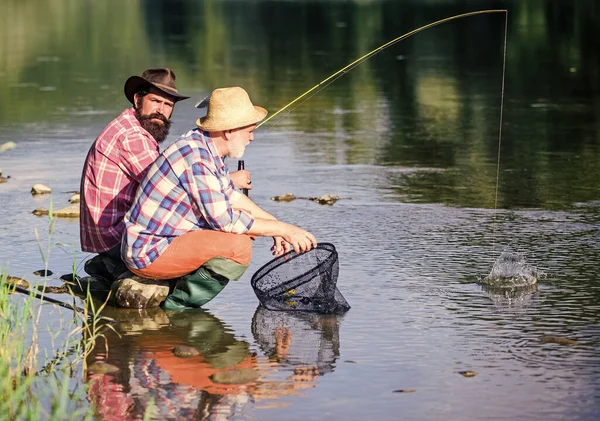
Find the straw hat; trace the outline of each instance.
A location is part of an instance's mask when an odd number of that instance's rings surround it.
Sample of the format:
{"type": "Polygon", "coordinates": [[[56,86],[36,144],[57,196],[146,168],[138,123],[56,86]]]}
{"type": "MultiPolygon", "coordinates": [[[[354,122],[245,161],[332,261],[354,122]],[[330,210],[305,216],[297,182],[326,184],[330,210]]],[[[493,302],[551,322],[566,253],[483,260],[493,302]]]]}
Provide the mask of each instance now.
{"type": "Polygon", "coordinates": [[[141,76],[132,76],[127,79],[124,86],[124,93],[128,100],[134,105],[134,95],[141,90],[147,90],[152,86],[173,98],[175,102],[189,98],[189,97],[178,94],[175,83],[176,77],[173,71],[167,68],[162,68],[158,69],[146,69],[141,76]]]}
{"type": "Polygon", "coordinates": [[[258,122],[264,119],[268,113],[266,109],[253,105],[247,92],[242,87],[230,87],[226,88],[220,88],[213,91],[208,101],[208,110],[206,116],[198,119],[196,123],[200,129],[207,131],[219,131],[230,130],[247,126],[258,122]]]}

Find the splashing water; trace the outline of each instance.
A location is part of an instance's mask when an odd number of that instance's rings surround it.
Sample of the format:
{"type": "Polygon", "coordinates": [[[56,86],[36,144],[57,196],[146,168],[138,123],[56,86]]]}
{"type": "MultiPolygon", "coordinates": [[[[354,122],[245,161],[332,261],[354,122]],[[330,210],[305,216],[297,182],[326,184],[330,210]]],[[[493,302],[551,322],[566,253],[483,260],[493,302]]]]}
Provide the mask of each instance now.
{"type": "Polygon", "coordinates": [[[504,251],[494,264],[489,274],[477,281],[481,284],[496,288],[516,288],[530,286],[536,284],[538,280],[543,279],[546,275],[536,267],[526,262],[524,255],[516,252],[504,251]]]}

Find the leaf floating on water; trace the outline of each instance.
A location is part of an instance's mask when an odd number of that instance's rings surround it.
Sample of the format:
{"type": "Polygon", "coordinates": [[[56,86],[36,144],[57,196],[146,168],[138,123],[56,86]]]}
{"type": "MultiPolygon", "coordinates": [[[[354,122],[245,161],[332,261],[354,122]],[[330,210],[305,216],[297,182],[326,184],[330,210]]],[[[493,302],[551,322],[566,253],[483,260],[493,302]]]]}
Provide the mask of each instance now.
{"type": "Polygon", "coordinates": [[[578,343],[577,340],[563,337],[543,337],[541,342],[548,343],[556,343],[562,345],[573,345],[578,343]]]}
{"type": "Polygon", "coordinates": [[[474,371],[467,370],[465,371],[461,371],[458,373],[465,377],[473,377],[477,375],[478,373],[474,371]]]}
{"type": "Polygon", "coordinates": [[[54,273],[50,270],[42,269],[41,270],[37,270],[33,272],[34,275],[48,277],[46,276],[50,276],[54,273]]]}

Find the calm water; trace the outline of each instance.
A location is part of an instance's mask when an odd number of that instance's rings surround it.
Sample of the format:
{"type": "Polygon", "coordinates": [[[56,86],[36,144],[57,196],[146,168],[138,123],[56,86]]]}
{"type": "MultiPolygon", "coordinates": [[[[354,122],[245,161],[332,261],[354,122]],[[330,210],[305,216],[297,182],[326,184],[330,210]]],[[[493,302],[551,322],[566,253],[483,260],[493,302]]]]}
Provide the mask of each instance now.
{"type": "MultiPolygon", "coordinates": [[[[0,29],[0,144],[12,140],[18,147],[0,155],[0,168],[9,181],[0,185],[0,263],[10,274],[36,281],[33,271],[44,267],[37,243],[51,243],[50,267],[57,275],[69,272],[75,258],[80,274],[87,255],[79,250],[77,221],[57,220],[49,242],[47,220],[30,214],[35,207],[65,207],[71,190],[77,190],[85,153],[101,129],[128,104],[122,93],[123,80],[147,67],[168,66],[176,71],[179,90],[194,98],[176,105],[171,141],[191,127],[198,114],[192,105],[216,87],[238,85],[247,88],[254,102],[273,112],[351,61],[414,28],[451,15],[484,8],[509,8],[506,83],[498,193],[496,189],[504,17],[500,14],[471,17],[427,30],[373,57],[283,117],[260,128],[244,159],[253,176],[252,199],[283,220],[298,224],[338,248],[340,264],[339,288],[353,307],[343,318],[268,312],[260,308],[248,280],[269,258],[269,239],[256,240],[252,264],[240,282],[233,283],[201,312],[170,314],[160,311],[109,311],[122,338],[108,333],[109,354],[101,343],[87,361],[106,361],[120,368],[116,374],[91,374],[88,401],[98,403],[98,419],[139,418],[152,399],[154,419],[360,420],[364,419],[475,420],[485,417],[492,420],[595,420],[600,414],[600,286],[599,282],[600,58],[597,48],[600,7],[589,1],[221,1],[131,1],[77,2],[54,0],[3,3],[0,29]],[[505,248],[524,253],[528,261],[549,275],[536,288],[509,294],[493,293],[476,284],[505,248]],[[269,197],[289,192],[301,197],[335,193],[343,199],[329,207],[306,201],[275,203],[269,197]],[[185,360],[173,357],[170,350],[181,343],[197,347],[202,355],[185,360]],[[52,197],[33,198],[28,191],[35,182],[53,187],[52,197]],[[548,335],[576,340],[574,346],[543,342],[548,335]],[[476,377],[462,377],[462,370],[476,371],[476,377]],[[394,393],[400,389],[414,389],[415,393],[394,393]]],[[[62,311],[47,309],[49,323],[56,326],[62,311]]],[[[41,332],[41,345],[52,350],[50,334],[41,332]]]]}

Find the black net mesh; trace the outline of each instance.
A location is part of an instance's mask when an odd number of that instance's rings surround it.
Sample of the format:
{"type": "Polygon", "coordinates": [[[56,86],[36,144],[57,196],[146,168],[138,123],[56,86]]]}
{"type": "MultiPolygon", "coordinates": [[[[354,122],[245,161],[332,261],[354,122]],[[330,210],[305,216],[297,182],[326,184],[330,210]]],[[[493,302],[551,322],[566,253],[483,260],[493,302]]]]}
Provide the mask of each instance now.
{"type": "Polygon", "coordinates": [[[321,243],[315,248],[302,254],[298,254],[292,251],[274,259],[259,269],[252,277],[251,284],[258,298],[263,306],[271,310],[304,311],[311,311],[323,313],[342,313],[351,308],[336,286],[339,270],[338,257],[335,247],[329,243],[321,243]]]}

